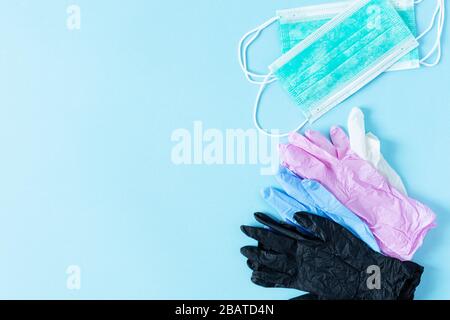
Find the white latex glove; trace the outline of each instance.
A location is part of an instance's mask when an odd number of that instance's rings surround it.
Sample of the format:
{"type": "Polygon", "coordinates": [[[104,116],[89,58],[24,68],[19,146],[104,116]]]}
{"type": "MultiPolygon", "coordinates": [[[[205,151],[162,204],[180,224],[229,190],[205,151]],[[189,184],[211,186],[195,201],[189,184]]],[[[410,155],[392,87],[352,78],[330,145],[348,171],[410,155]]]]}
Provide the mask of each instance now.
{"type": "Polygon", "coordinates": [[[364,116],[363,112],[358,108],[353,108],[348,117],[348,129],[350,142],[352,150],[361,158],[373,164],[376,169],[385,177],[394,188],[406,195],[407,193],[401,178],[387,162],[381,153],[381,148],[379,139],[371,133],[366,134],[364,116]]]}

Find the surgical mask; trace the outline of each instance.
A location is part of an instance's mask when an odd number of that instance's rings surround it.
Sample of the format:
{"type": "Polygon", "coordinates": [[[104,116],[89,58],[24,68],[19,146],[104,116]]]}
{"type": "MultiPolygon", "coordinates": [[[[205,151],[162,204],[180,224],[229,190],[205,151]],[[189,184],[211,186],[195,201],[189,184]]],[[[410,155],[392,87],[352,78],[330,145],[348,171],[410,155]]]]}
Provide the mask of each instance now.
{"type": "Polygon", "coordinates": [[[433,29],[436,20],[438,21],[436,42],[430,52],[419,61],[422,65],[433,66],[439,63],[441,56],[440,40],[442,35],[445,13],[444,0],[438,0],[430,25],[423,33],[416,38],[392,5],[392,0],[358,0],[350,3],[337,15],[329,21],[325,22],[277,60],[269,67],[270,73],[264,75],[248,71],[247,50],[265,28],[282,18],[278,15],[243,36],[239,45],[239,59],[241,67],[249,81],[260,86],[254,107],[253,120],[257,129],[267,135],[275,137],[283,137],[289,134],[272,134],[260,126],[257,117],[261,96],[268,84],[279,81],[300,107],[306,119],[293,131],[298,131],[308,123],[312,123],[328,111],[346,99],[380,74],[390,68],[418,47],[418,40],[433,29]],[[434,53],[438,53],[434,62],[426,62],[434,53]]]}
{"type": "MultiPolygon", "coordinates": [[[[304,39],[340,13],[344,11],[351,5],[351,1],[345,1],[341,2],[335,2],[284,10],[276,11],[279,18],[279,30],[280,34],[281,50],[283,54],[287,52],[304,39]]],[[[415,12],[415,5],[414,0],[391,0],[391,2],[398,13],[413,34],[417,36],[417,30],[415,12]]],[[[400,70],[415,69],[420,67],[419,49],[417,48],[406,55],[391,67],[388,71],[395,71],[400,70]]]]}

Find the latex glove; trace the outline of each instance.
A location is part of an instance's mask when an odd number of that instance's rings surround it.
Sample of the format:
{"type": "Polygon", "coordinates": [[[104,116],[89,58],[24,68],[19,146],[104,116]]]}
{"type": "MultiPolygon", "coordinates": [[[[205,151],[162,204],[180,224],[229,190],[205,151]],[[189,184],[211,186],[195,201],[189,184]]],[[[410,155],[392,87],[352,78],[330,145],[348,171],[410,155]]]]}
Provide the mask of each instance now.
{"type": "Polygon", "coordinates": [[[348,129],[351,149],[358,154],[358,156],[374,165],[378,170],[389,182],[395,188],[402,193],[407,194],[406,189],[401,178],[394,169],[390,166],[381,153],[381,148],[379,139],[371,133],[366,134],[364,116],[363,112],[358,108],[353,108],[348,117],[348,129]]]}
{"type": "Polygon", "coordinates": [[[290,134],[289,139],[290,144],[280,145],[281,164],[302,177],[316,180],[333,193],[340,202],[366,222],[374,235],[382,252],[390,256],[405,260],[410,260],[421,245],[428,230],[435,226],[435,215],[430,209],[419,202],[408,197],[390,185],[386,179],[368,162],[360,158],[356,153],[351,151],[349,140],[343,130],[334,126],[330,131],[332,143],[318,132],[314,131],[306,131],[306,137],[297,133],[290,134]]]}
{"type": "Polygon", "coordinates": [[[364,242],[375,251],[380,252],[379,247],[371,231],[365,223],[357,216],[340,203],[332,194],[316,181],[307,179],[301,179],[286,168],[281,167],[276,177],[284,191],[271,187],[267,188],[262,191],[262,195],[266,202],[275,209],[284,220],[295,226],[298,226],[294,218],[295,213],[305,211],[323,217],[328,218],[341,225],[347,229],[364,242]]]}
{"type": "Polygon", "coordinates": [[[251,279],[255,284],[265,287],[292,288],[311,293],[308,298],[325,299],[400,300],[412,300],[416,288],[419,284],[424,267],[412,262],[402,262],[375,252],[340,225],[330,220],[308,213],[297,213],[294,217],[297,223],[305,229],[310,230],[310,234],[301,233],[290,225],[276,220],[267,215],[256,212],[255,217],[257,221],[263,224],[266,228],[247,226],[242,226],[241,230],[249,237],[258,241],[257,246],[246,246],[241,248],[241,252],[247,259],[247,265],[253,270],[251,279]],[[368,285],[371,281],[368,267],[379,267],[380,277],[380,285],[376,290],[368,285]]]}

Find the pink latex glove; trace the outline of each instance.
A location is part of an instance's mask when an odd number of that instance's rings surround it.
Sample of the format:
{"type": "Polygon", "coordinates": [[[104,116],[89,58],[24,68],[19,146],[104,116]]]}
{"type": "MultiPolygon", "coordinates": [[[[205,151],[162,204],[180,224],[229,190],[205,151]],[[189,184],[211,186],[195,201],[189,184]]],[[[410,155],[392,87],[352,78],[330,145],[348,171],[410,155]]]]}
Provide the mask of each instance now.
{"type": "Polygon", "coordinates": [[[280,144],[280,155],[282,164],[301,177],[318,181],[330,191],[348,208],[364,220],[372,231],[383,253],[389,256],[404,260],[411,260],[415,252],[421,245],[428,230],[434,227],[435,215],[429,208],[401,193],[389,185],[388,181],[368,162],[362,159],[355,153],[351,151],[348,137],[341,128],[333,127],[330,131],[331,142],[317,131],[306,131],[305,136],[293,132],[289,137],[289,144],[280,144]]]}

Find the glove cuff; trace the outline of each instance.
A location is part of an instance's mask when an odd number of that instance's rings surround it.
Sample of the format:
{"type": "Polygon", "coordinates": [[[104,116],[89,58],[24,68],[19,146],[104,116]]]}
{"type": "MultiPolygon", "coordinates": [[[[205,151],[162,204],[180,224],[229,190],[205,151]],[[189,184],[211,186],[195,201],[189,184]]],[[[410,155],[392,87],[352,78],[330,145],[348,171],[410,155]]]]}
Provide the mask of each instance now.
{"type": "Polygon", "coordinates": [[[398,300],[413,300],[415,291],[420,282],[424,269],[423,267],[413,262],[409,261],[404,261],[403,265],[406,269],[408,274],[410,275],[405,281],[400,289],[398,300]]]}

